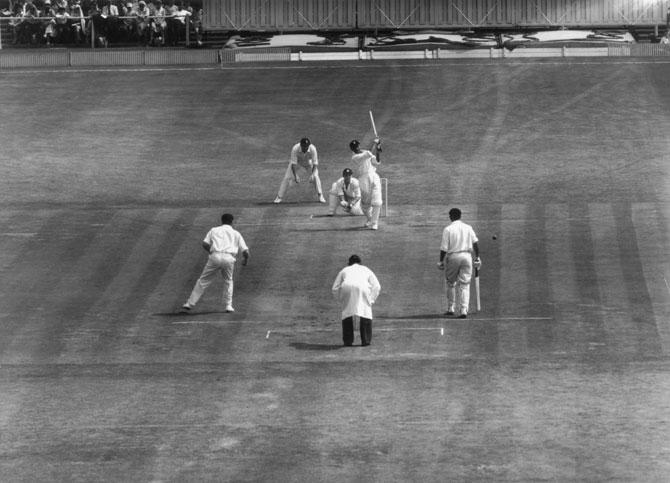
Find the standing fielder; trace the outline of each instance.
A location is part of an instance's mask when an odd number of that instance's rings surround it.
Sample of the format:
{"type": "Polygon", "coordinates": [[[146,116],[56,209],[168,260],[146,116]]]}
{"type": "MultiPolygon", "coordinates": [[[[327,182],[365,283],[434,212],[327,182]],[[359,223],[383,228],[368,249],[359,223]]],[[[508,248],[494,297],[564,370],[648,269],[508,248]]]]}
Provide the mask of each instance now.
{"type": "Polygon", "coordinates": [[[363,215],[361,204],[361,192],[359,182],[353,175],[351,168],[345,168],[343,171],[343,176],[333,184],[329,193],[329,211],[328,216],[334,216],[337,210],[338,206],[342,207],[345,212],[351,215],[363,215]]]}
{"type": "Polygon", "coordinates": [[[224,282],[222,297],[226,312],[235,312],[232,305],[233,291],[233,274],[237,255],[241,253],[243,257],[242,265],[246,265],[249,258],[249,250],[241,234],[232,227],[234,216],[228,213],[224,213],[221,218],[221,225],[213,228],[208,232],[202,243],[202,247],[208,252],[208,260],[186,303],[182,306],[181,313],[189,313],[199,300],[219,272],[222,274],[224,282]]]}
{"type": "Polygon", "coordinates": [[[352,140],[349,145],[352,152],[352,163],[354,167],[354,174],[359,180],[361,191],[361,202],[363,210],[367,218],[366,227],[377,231],[382,204],[382,194],[381,181],[379,176],[376,172],[376,167],[381,164],[380,156],[381,150],[381,143],[379,138],[375,138],[369,151],[360,148],[360,142],[357,140],[352,140]]]}
{"type": "Polygon", "coordinates": [[[447,315],[454,315],[457,308],[459,309],[459,318],[466,318],[469,306],[470,285],[473,268],[472,253],[475,257],[474,265],[478,270],[481,266],[479,255],[478,239],[472,227],[461,221],[461,210],[453,207],[449,212],[451,223],[443,231],[438,268],[445,271],[446,283],[447,315]]]}
{"type": "Polygon", "coordinates": [[[316,147],[305,137],[292,147],[290,161],[281,184],[276,198],[273,203],[281,203],[285,193],[289,185],[300,183],[299,171],[302,171],[309,176],[309,182],[314,184],[316,188],[319,203],[327,203],[322,194],[322,187],[318,172],[318,156],[316,147]]]}

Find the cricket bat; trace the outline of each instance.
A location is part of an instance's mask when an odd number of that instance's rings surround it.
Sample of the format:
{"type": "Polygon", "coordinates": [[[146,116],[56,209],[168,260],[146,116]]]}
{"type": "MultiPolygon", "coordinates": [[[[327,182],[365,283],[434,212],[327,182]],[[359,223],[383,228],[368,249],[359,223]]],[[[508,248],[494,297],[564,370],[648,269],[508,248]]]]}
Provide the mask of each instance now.
{"type": "Polygon", "coordinates": [[[375,123],[372,111],[370,109],[369,114],[369,115],[371,123],[375,138],[379,138],[375,123]]]}

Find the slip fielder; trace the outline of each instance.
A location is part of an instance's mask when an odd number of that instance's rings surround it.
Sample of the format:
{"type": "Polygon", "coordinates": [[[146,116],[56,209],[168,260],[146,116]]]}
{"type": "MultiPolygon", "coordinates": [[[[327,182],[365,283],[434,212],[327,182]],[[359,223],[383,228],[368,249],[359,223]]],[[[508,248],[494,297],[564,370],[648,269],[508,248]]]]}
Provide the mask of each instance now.
{"type": "Polygon", "coordinates": [[[316,189],[318,201],[321,203],[327,203],[322,194],[322,187],[318,171],[318,155],[316,147],[305,137],[293,146],[291,151],[290,160],[276,198],[273,203],[281,203],[287,189],[290,185],[301,183],[300,173],[308,176],[309,182],[314,184],[316,189]]]}

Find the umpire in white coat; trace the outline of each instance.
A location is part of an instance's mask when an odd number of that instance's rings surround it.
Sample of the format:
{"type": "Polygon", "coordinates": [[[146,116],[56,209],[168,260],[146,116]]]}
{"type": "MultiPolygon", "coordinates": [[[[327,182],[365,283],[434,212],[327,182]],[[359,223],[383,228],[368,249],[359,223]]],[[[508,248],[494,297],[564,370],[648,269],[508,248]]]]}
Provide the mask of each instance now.
{"type": "Polygon", "coordinates": [[[370,345],[372,334],[372,306],[375,302],[380,292],[381,287],[375,274],[367,267],[362,265],[359,255],[351,255],[348,261],[348,265],[339,272],[333,284],[332,289],[334,296],[342,302],[342,318],[343,340],[345,346],[352,346],[354,339],[354,317],[358,318],[360,322],[360,329],[361,345],[366,346],[370,345]]]}

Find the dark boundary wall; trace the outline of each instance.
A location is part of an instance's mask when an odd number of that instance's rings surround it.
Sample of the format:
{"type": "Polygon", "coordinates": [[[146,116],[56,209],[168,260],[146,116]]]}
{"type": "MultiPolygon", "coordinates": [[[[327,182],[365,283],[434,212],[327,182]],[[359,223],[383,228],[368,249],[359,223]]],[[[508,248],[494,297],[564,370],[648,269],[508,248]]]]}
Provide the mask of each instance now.
{"type": "Polygon", "coordinates": [[[569,28],[580,27],[599,28],[644,27],[665,26],[670,0],[203,0],[204,18],[204,31],[268,32],[330,31],[393,29],[454,29],[569,28]]]}

